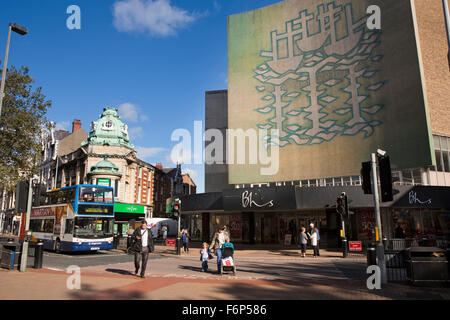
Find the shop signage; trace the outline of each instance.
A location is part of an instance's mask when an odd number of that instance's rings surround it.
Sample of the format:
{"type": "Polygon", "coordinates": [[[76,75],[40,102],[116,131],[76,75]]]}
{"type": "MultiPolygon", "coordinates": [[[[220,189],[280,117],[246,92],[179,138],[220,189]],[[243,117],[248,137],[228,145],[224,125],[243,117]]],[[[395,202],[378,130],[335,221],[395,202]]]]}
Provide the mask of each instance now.
{"type": "Polygon", "coordinates": [[[103,186],[108,186],[109,188],[110,184],[110,179],[103,178],[99,178],[98,180],[97,178],[97,184],[103,186]]]}
{"type": "Polygon", "coordinates": [[[349,251],[362,251],[362,242],[360,241],[349,241],[349,251]]]}
{"type": "MultiPolygon", "coordinates": [[[[274,206],[274,200],[271,200],[266,203],[262,203],[258,204],[255,200],[254,202],[253,197],[252,199],[254,193],[250,191],[243,191],[242,194],[241,199],[242,197],[242,206],[243,208],[252,207],[261,207],[259,208],[269,207],[269,208],[274,206]]],[[[256,191],[255,194],[257,195],[256,191]]]]}
{"type": "Polygon", "coordinates": [[[294,186],[284,187],[266,187],[243,189],[228,189],[223,191],[223,205],[225,210],[250,211],[259,211],[266,210],[264,211],[281,210],[296,210],[295,190],[294,186]]]}
{"type": "Polygon", "coordinates": [[[430,186],[414,186],[401,196],[398,200],[393,203],[392,207],[425,207],[442,208],[446,208],[450,207],[450,187],[430,186]]]}
{"type": "Polygon", "coordinates": [[[119,203],[115,203],[114,208],[115,212],[122,213],[128,213],[141,214],[145,214],[145,206],[128,204],[119,203]]]}
{"type": "Polygon", "coordinates": [[[416,192],[412,191],[410,191],[409,194],[409,203],[412,204],[420,204],[431,205],[432,203],[431,199],[429,199],[425,201],[421,201],[418,197],[416,192]]]}
{"type": "Polygon", "coordinates": [[[166,246],[173,247],[175,247],[176,240],[174,239],[166,239],[166,246]]]}

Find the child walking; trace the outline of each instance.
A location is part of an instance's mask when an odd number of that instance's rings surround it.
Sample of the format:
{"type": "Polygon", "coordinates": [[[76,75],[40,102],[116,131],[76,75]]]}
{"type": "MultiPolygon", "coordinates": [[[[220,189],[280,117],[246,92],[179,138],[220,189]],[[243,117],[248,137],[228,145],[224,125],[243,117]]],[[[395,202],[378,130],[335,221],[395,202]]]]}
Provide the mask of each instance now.
{"type": "Polygon", "coordinates": [[[211,251],[209,248],[208,244],[205,242],[203,244],[203,249],[200,250],[200,259],[202,262],[202,272],[207,272],[208,270],[208,260],[212,258],[211,251]]]}

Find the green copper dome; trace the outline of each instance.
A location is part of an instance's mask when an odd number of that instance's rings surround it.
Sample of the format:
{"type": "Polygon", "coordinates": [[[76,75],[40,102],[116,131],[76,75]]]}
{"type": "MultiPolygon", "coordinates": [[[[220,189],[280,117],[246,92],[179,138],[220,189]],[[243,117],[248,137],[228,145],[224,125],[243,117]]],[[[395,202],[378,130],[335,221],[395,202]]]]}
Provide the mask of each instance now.
{"type": "Polygon", "coordinates": [[[121,176],[120,170],[115,164],[111,162],[106,158],[104,158],[104,159],[93,166],[91,168],[88,174],[90,175],[97,174],[103,174],[121,176]]]}
{"type": "Polygon", "coordinates": [[[81,144],[84,146],[88,144],[95,145],[124,146],[132,149],[135,147],[130,144],[130,140],[128,134],[128,126],[121,121],[116,108],[104,108],[103,112],[100,116],[99,120],[95,121],[91,123],[91,129],[88,136],[87,140],[81,144]]]}

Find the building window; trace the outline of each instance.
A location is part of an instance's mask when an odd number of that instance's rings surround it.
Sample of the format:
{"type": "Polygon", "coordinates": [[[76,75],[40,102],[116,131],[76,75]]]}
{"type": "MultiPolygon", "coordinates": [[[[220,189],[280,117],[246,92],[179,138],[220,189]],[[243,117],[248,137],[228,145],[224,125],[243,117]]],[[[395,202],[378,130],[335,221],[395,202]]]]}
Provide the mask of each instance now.
{"type": "Polygon", "coordinates": [[[141,196],[140,192],[141,188],[140,190],[140,184],[138,184],[137,195],[137,203],[140,203],[141,196]]]}
{"type": "Polygon", "coordinates": [[[114,180],[114,197],[117,198],[118,198],[119,192],[119,180],[115,179],[117,180],[114,180]]]}
{"type": "Polygon", "coordinates": [[[436,167],[434,168],[436,171],[445,172],[450,172],[450,142],[448,137],[434,135],[433,138],[434,145],[435,151],[436,167]]]}

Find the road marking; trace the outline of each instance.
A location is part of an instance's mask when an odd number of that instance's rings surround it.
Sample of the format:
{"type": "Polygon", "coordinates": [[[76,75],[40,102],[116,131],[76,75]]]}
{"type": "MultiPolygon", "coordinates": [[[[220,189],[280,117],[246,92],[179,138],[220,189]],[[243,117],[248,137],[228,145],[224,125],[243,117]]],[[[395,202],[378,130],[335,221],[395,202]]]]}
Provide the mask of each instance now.
{"type": "Polygon", "coordinates": [[[48,267],[45,269],[56,271],[63,271],[65,270],[54,268],[48,268],[48,267]]]}

